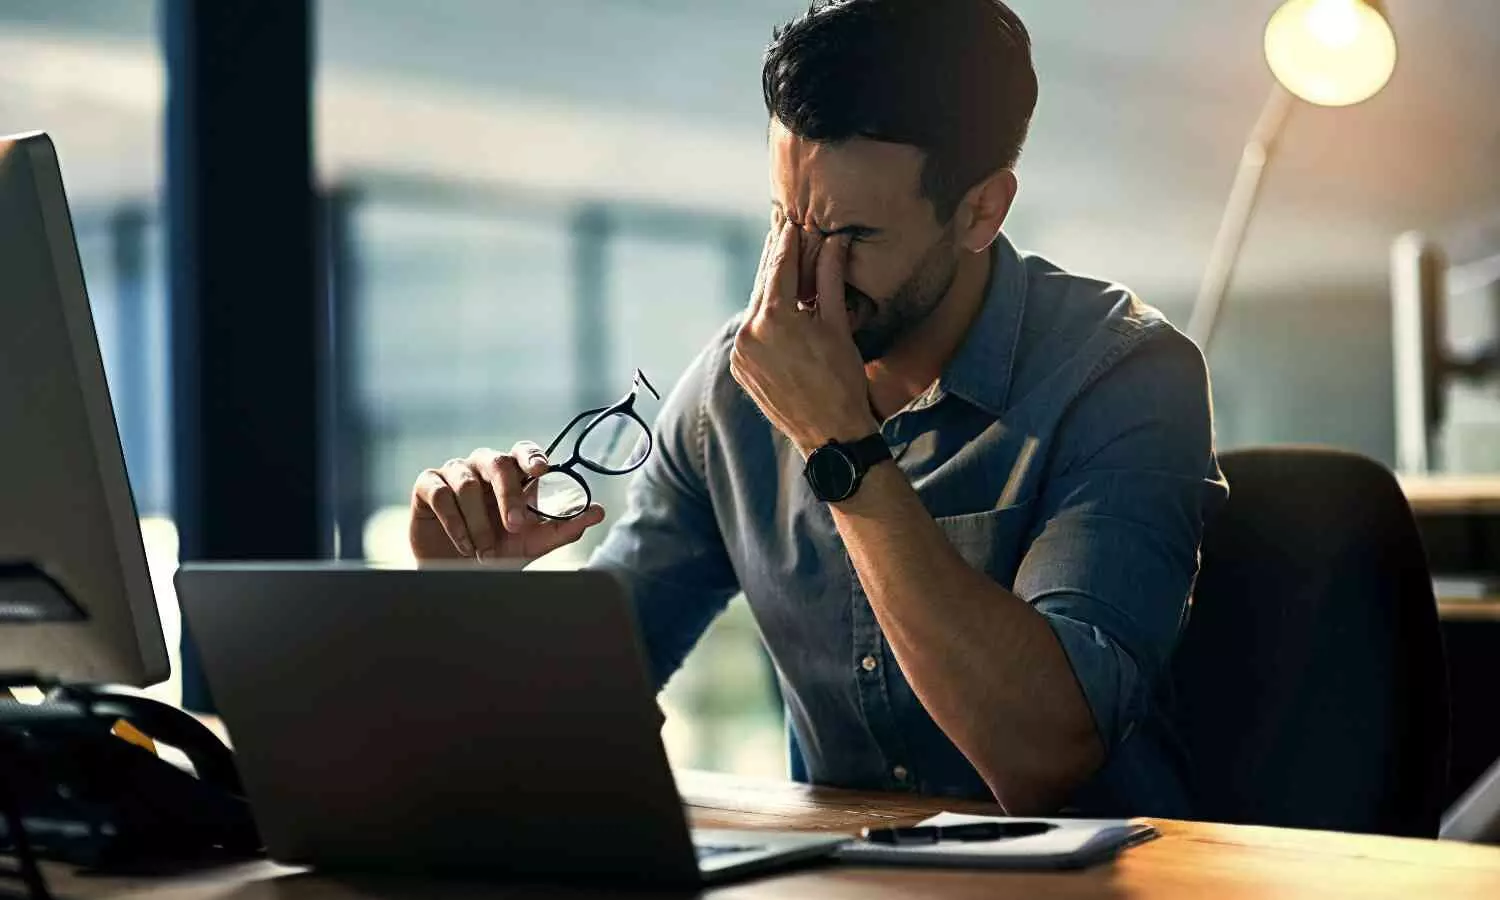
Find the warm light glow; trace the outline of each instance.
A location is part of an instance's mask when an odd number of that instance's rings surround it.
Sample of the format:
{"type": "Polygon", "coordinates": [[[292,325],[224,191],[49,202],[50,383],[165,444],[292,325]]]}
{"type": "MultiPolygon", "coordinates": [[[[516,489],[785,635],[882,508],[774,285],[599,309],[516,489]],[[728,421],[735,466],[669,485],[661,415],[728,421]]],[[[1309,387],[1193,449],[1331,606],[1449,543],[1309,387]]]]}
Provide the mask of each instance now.
{"type": "Polygon", "coordinates": [[[1397,53],[1394,33],[1380,12],[1364,0],[1288,0],[1271,18],[1265,33],[1265,55],[1275,77],[1292,93],[1308,102],[1325,106],[1348,106],[1368,99],[1385,87],[1394,69],[1397,53]]]}
{"type": "Polygon", "coordinates": [[[1354,44],[1359,38],[1361,23],[1359,9],[1363,4],[1357,0],[1325,0],[1314,4],[1307,12],[1304,20],[1306,29],[1321,43],[1329,48],[1344,49],[1354,44]]]}

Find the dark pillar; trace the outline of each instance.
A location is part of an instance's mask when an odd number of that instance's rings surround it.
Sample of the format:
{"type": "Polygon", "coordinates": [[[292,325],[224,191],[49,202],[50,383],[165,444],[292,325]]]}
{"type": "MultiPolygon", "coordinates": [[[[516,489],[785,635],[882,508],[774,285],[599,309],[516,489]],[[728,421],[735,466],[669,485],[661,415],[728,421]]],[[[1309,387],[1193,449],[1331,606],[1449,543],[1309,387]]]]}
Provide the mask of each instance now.
{"type": "MultiPolygon", "coordinates": [[[[311,559],[326,555],[330,541],[319,488],[319,356],[325,337],[316,269],[311,130],[311,0],[163,0],[168,79],[166,190],[173,343],[175,510],[182,560],[311,559]]],[[[186,634],[183,649],[184,706],[206,710],[210,702],[186,634]]]]}
{"type": "Polygon", "coordinates": [[[368,474],[369,433],[368,414],[358,390],[358,377],[362,363],[357,346],[360,282],[359,266],[355,251],[353,217],[360,199],[352,189],[344,188],[330,192],[323,203],[324,244],[330,318],[331,349],[325,369],[329,431],[325,446],[327,456],[325,501],[332,513],[338,536],[337,557],[354,561],[364,557],[363,529],[370,510],[368,474]]]}

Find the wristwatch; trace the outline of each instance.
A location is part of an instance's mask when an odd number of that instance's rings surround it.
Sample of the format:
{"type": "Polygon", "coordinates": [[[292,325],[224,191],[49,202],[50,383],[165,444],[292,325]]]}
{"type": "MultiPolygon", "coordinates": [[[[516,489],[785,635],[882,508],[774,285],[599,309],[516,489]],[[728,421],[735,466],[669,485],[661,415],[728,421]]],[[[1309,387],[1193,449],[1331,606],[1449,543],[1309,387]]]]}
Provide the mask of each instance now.
{"type": "Polygon", "coordinates": [[[822,502],[839,502],[847,499],[855,494],[868,470],[878,464],[893,458],[882,434],[877,432],[852,443],[843,443],[833,440],[815,450],[806,461],[803,473],[815,496],[822,502]]]}

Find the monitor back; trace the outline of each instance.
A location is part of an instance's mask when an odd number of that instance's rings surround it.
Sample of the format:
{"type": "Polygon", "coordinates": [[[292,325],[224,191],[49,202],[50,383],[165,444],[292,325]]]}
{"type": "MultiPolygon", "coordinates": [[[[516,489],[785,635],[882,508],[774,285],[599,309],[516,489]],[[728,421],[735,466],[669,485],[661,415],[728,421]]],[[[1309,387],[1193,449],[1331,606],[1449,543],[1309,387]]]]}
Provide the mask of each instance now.
{"type": "MultiPolygon", "coordinates": [[[[90,307],[55,149],[45,133],[0,139],[0,564],[28,563],[44,571],[85,611],[86,621],[33,624],[0,623],[0,670],[10,673],[32,672],[58,680],[147,686],[167,678],[169,662],[90,307]]],[[[0,600],[5,599],[6,584],[0,580],[0,600]]]]}

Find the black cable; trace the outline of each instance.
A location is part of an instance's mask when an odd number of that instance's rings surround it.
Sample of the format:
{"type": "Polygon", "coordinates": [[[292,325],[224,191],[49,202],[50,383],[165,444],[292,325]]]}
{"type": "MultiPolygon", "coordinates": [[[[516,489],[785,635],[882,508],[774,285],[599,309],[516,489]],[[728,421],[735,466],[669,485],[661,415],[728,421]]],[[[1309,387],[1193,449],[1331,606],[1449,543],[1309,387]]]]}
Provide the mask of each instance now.
{"type": "MultiPolygon", "coordinates": [[[[20,769],[11,758],[22,759],[25,755],[17,751],[12,742],[11,736],[0,728],[0,813],[3,817],[9,837],[10,850],[17,858],[17,868],[0,868],[0,879],[22,881],[26,886],[30,900],[54,900],[41,871],[39,859],[26,829],[19,796],[11,780],[20,769]]],[[[55,681],[30,673],[0,673],[0,693],[9,694],[11,687],[36,687],[47,691],[57,686],[55,681]]]]}
{"type": "Polygon", "coordinates": [[[54,900],[41,871],[35,850],[25,829],[24,819],[11,782],[11,773],[17,771],[8,758],[10,749],[8,741],[0,737],[0,804],[14,853],[18,860],[17,868],[0,868],[0,878],[18,880],[24,882],[31,900],[54,900]]]}

